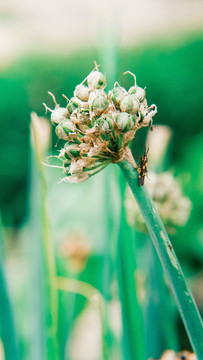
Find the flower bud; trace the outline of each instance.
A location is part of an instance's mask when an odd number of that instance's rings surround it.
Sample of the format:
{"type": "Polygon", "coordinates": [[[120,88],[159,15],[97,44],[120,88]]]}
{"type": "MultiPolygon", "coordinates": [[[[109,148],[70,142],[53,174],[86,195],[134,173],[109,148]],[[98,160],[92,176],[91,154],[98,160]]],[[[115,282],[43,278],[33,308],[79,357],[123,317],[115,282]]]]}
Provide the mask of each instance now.
{"type": "Polygon", "coordinates": [[[75,131],[75,125],[68,119],[57,125],[56,130],[56,134],[59,139],[67,140],[69,134],[75,131]]]}
{"type": "Polygon", "coordinates": [[[74,98],[71,98],[67,106],[67,110],[68,110],[70,114],[76,109],[79,107],[80,108],[87,108],[88,105],[86,103],[82,101],[78,98],[76,97],[72,97],[74,98]]]}
{"type": "Polygon", "coordinates": [[[109,96],[114,103],[115,107],[118,108],[120,107],[120,104],[121,100],[126,93],[125,89],[120,87],[121,86],[115,86],[113,90],[109,92],[109,96]]]}
{"type": "Polygon", "coordinates": [[[88,75],[87,80],[87,82],[89,90],[93,90],[100,89],[106,85],[106,78],[104,74],[98,71],[93,71],[88,75]]]}
{"type": "Polygon", "coordinates": [[[102,114],[107,108],[109,104],[108,101],[107,97],[105,93],[101,91],[92,91],[89,98],[89,105],[91,112],[92,110],[93,115],[97,117],[98,116],[102,114]]]}
{"type": "Polygon", "coordinates": [[[128,94],[122,97],[120,104],[120,108],[122,112],[127,112],[131,114],[136,114],[138,112],[139,108],[139,103],[137,99],[133,96],[128,94]]]}
{"type": "Polygon", "coordinates": [[[89,95],[89,91],[88,87],[82,84],[78,85],[77,85],[74,92],[74,97],[78,97],[81,101],[88,101],[89,95]]]}
{"type": "Polygon", "coordinates": [[[62,122],[64,120],[68,118],[69,113],[67,109],[62,107],[57,107],[52,111],[51,116],[51,123],[55,126],[62,122]]]}
{"type": "Polygon", "coordinates": [[[136,94],[138,86],[136,85],[135,85],[131,87],[128,91],[129,94],[134,95],[136,94]]]}
{"type": "Polygon", "coordinates": [[[114,128],[114,122],[113,118],[111,114],[105,114],[107,115],[103,116],[95,121],[95,122],[102,131],[104,133],[110,133],[114,128]]]}
{"type": "Polygon", "coordinates": [[[128,93],[134,95],[136,99],[140,102],[143,102],[146,96],[145,90],[143,88],[139,87],[136,85],[135,85],[129,89],[128,93]]]}
{"type": "Polygon", "coordinates": [[[120,131],[124,133],[130,131],[128,130],[132,130],[135,124],[135,120],[134,116],[125,112],[122,112],[116,116],[116,122],[118,127],[120,131]]]}

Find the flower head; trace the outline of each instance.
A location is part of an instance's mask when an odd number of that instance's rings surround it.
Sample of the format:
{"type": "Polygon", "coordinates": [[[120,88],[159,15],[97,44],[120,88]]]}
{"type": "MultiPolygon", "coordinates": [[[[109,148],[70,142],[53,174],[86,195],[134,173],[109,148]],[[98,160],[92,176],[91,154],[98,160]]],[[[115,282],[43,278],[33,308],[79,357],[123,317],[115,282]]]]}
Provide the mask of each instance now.
{"type": "MultiPolygon", "coordinates": [[[[168,350],[164,352],[159,360],[182,360],[180,359],[189,360],[197,360],[197,359],[194,353],[190,353],[189,351],[183,351],[176,353],[176,352],[172,350],[168,350]]],[[[149,360],[153,360],[151,357],[149,360]]]]}
{"type": "Polygon", "coordinates": [[[129,149],[129,145],[136,133],[140,128],[148,126],[152,123],[152,119],[156,112],[156,106],[152,105],[148,108],[145,96],[145,90],[137,86],[135,76],[130,73],[134,77],[135,83],[128,91],[122,87],[116,82],[113,89],[105,93],[106,79],[105,75],[98,70],[97,64],[94,69],[81,84],[77,85],[74,92],[74,97],[69,100],[63,95],[67,100],[67,107],[59,107],[53,94],[49,93],[53,98],[55,105],[55,110],[50,110],[45,104],[46,109],[51,111],[51,122],[56,128],[56,134],[58,138],[64,140],[64,145],[60,152],[59,157],[63,162],[63,170],[65,177],[61,180],[71,182],[80,182],[84,181],[101,170],[109,164],[118,162],[125,158],[136,167],[136,165],[129,149]]]}
{"type": "Polygon", "coordinates": [[[75,272],[81,272],[85,267],[88,260],[91,255],[92,251],[91,245],[90,244],[84,235],[77,232],[73,233],[68,237],[64,239],[60,246],[60,255],[69,262],[68,263],[68,264],[71,270],[75,272]]]}

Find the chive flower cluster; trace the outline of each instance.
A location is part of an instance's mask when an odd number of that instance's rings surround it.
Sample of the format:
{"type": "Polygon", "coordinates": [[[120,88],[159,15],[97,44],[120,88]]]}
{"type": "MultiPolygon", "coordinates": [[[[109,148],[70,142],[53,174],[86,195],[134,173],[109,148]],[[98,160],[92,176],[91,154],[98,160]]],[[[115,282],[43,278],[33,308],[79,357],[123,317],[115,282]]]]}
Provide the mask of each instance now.
{"type": "Polygon", "coordinates": [[[140,128],[152,125],[152,118],[156,112],[156,105],[147,106],[145,90],[137,85],[135,75],[128,71],[134,78],[134,84],[128,91],[116,82],[113,89],[108,92],[105,91],[106,83],[106,78],[104,74],[98,70],[97,64],[93,71],[75,88],[74,95],[70,100],[64,95],[67,101],[67,107],[60,107],[53,94],[49,93],[53,98],[55,105],[55,109],[51,110],[44,104],[46,108],[51,111],[51,121],[55,128],[56,134],[58,138],[64,141],[63,147],[60,151],[59,156],[63,164],[62,168],[65,176],[61,181],[73,182],[78,183],[86,180],[91,176],[97,173],[109,164],[121,161],[125,158],[136,167],[136,165],[132,157],[129,145],[136,133],[140,128]]]}

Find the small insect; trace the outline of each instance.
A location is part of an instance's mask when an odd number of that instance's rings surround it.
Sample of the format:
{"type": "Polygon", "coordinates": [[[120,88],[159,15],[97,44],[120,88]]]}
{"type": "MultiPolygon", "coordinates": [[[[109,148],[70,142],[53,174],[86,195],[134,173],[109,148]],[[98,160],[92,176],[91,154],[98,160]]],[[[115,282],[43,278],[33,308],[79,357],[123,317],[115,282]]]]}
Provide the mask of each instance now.
{"type": "Polygon", "coordinates": [[[139,162],[138,172],[139,174],[138,178],[138,182],[139,186],[143,186],[144,184],[145,174],[146,176],[147,170],[147,160],[148,162],[147,156],[149,149],[148,147],[147,152],[145,149],[145,151],[139,162]]]}

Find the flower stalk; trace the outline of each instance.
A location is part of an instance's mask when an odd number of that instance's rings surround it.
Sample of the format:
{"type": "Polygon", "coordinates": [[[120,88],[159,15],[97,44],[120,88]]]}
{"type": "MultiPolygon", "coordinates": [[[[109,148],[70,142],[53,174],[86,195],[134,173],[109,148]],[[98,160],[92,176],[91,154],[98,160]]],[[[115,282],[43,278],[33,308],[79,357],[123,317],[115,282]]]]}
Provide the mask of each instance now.
{"type": "Polygon", "coordinates": [[[125,160],[118,163],[118,164],[123,172],[136,200],[142,214],[146,225],[160,260],[170,286],[172,290],[179,310],[189,338],[194,351],[199,360],[203,359],[203,325],[202,320],[190,290],[186,282],[181,268],[171,243],[159,215],[150,198],[145,188],[138,186],[138,172],[134,169],[132,165],[125,160]]]}
{"type": "Polygon", "coordinates": [[[137,85],[135,75],[127,71],[134,79],[134,84],[128,91],[116,82],[113,89],[105,93],[106,78],[98,69],[97,63],[95,69],[75,88],[74,97],[69,100],[65,95],[67,106],[63,108],[57,103],[53,94],[49,93],[53,99],[55,107],[52,111],[44,104],[46,109],[51,111],[51,122],[55,127],[56,135],[63,143],[63,147],[60,151],[58,157],[62,162],[61,168],[65,176],[61,181],[78,183],[86,180],[100,171],[111,163],[118,163],[126,178],[132,191],[143,216],[145,222],[175,298],[193,348],[199,360],[203,360],[203,328],[202,321],[194,300],[186,282],[172,246],[162,222],[143,184],[145,175],[147,171],[147,158],[145,152],[143,161],[137,166],[134,160],[129,146],[135,135],[141,128],[150,126],[153,130],[153,117],[157,111],[155,105],[147,106],[145,90],[137,85]]]}

